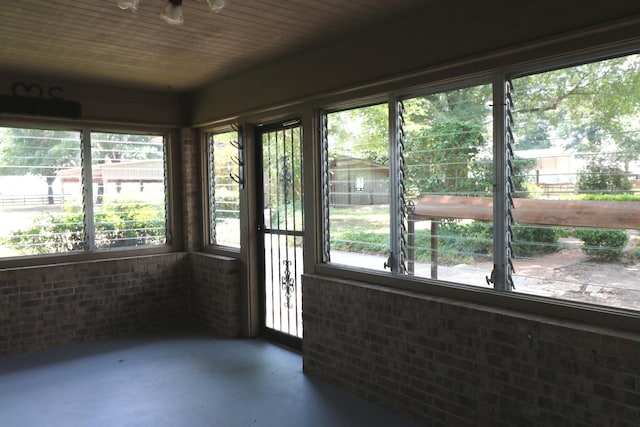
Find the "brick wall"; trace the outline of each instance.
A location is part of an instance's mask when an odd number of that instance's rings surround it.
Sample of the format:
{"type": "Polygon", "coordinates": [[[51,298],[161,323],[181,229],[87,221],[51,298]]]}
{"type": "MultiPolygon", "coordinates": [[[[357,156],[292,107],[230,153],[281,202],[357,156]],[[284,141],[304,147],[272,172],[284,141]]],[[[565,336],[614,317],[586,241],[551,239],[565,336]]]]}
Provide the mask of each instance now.
{"type": "Polygon", "coordinates": [[[181,186],[183,225],[183,236],[185,249],[190,252],[197,251],[201,249],[203,245],[202,236],[202,202],[200,166],[200,144],[196,130],[192,128],[183,128],[180,135],[181,153],[181,186]]]}
{"type": "Polygon", "coordinates": [[[191,291],[191,316],[198,323],[205,326],[216,333],[228,338],[238,337],[240,333],[240,280],[239,261],[233,258],[212,255],[201,253],[191,253],[189,257],[192,276],[191,291]]]}
{"type": "Polygon", "coordinates": [[[17,268],[0,270],[0,356],[55,347],[110,336],[123,334],[160,325],[182,322],[188,319],[188,271],[185,267],[185,253],[173,253],[158,255],[72,263],[47,266],[17,268]]]}
{"type": "Polygon", "coordinates": [[[304,295],[304,370],[307,374],[349,389],[376,403],[409,415],[429,426],[640,426],[640,336],[593,328],[407,292],[306,275],[303,279],[304,295]]]}

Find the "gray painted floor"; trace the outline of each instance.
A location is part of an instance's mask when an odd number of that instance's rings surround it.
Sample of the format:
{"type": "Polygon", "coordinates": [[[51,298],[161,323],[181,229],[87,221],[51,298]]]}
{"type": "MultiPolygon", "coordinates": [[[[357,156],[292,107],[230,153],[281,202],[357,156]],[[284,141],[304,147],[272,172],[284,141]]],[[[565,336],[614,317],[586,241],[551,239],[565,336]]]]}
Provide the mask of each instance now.
{"type": "Polygon", "coordinates": [[[306,426],[391,426],[398,427],[419,425],[335,387],[306,377],[302,372],[302,359],[300,355],[261,340],[222,340],[203,334],[191,334],[187,336],[151,336],[94,342],[0,359],[0,427],[120,426],[187,427],[210,426],[306,426]]]}

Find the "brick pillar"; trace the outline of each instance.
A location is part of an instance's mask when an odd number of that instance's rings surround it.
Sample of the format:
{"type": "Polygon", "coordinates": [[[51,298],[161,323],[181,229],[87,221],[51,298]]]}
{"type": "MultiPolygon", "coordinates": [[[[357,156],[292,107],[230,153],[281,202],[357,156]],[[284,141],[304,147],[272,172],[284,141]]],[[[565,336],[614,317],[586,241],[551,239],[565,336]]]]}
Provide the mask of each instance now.
{"type": "Polygon", "coordinates": [[[200,147],[198,133],[194,128],[184,128],[181,130],[182,172],[182,185],[185,250],[191,252],[197,251],[201,249],[203,245],[202,236],[202,223],[201,219],[202,211],[202,176],[200,168],[200,147]]]}

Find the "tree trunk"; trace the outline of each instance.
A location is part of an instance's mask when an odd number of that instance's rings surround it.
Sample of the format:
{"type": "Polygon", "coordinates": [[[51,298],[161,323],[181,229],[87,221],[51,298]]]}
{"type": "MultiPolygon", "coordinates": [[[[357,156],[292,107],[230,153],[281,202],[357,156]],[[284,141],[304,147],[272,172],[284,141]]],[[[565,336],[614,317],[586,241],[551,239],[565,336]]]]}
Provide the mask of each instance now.
{"type": "Polygon", "coordinates": [[[56,177],[52,177],[48,176],[50,177],[46,177],[48,196],[48,204],[51,205],[55,204],[54,196],[53,191],[53,184],[55,180],[56,177]]]}

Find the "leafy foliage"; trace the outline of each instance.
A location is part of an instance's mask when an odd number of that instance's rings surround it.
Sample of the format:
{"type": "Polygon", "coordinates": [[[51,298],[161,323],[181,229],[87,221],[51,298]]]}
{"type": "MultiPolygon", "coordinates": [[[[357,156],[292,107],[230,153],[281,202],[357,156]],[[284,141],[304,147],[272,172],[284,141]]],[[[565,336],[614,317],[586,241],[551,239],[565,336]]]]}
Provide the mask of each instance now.
{"type": "Polygon", "coordinates": [[[530,226],[516,225],[514,228],[514,243],[513,248],[515,256],[524,257],[554,252],[559,249],[558,242],[559,236],[565,234],[565,230],[553,227],[534,227],[530,226]]]}
{"type": "Polygon", "coordinates": [[[620,194],[580,194],[578,198],[580,200],[607,201],[629,201],[640,202],[640,195],[633,194],[629,193],[624,193],[620,194]]]}
{"type": "Polygon", "coordinates": [[[575,229],[574,236],[580,239],[584,242],[582,249],[585,254],[598,261],[614,261],[619,259],[622,254],[623,250],[627,243],[629,238],[625,230],[595,229],[575,229]]]}
{"type": "Polygon", "coordinates": [[[537,144],[531,145],[531,140],[540,141],[543,146],[547,144],[543,141],[553,134],[557,139],[565,141],[566,148],[573,148],[583,152],[598,152],[605,144],[615,141],[616,145],[631,156],[628,160],[632,160],[640,147],[640,142],[632,130],[639,109],[640,77],[640,55],[631,55],[623,57],[610,59],[528,76],[514,80],[516,103],[515,119],[520,133],[516,135],[516,149],[545,148],[537,144]]]}
{"type": "Polygon", "coordinates": [[[49,204],[54,204],[53,189],[53,184],[56,178],[56,172],[66,167],[74,167],[80,165],[80,136],[79,132],[20,128],[0,128],[0,175],[33,175],[42,177],[47,182],[49,200],[49,204]]]}
{"type": "MultiPolygon", "coordinates": [[[[96,247],[103,248],[111,248],[165,243],[165,224],[164,219],[158,217],[158,211],[163,207],[140,203],[123,203],[106,205],[95,216],[96,247]]],[[[49,213],[36,217],[28,229],[14,231],[4,244],[8,244],[24,255],[59,253],[81,250],[85,248],[84,222],[82,213],[67,212],[56,215],[49,213]]]]}
{"type": "Polygon", "coordinates": [[[371,161],[380,164],[387,164],[389,156],[388,149],[388,114],[387,103],[335,112],[328,115],[329,142],[330,150],[333,155],[343,155],[371,161]]]}
{"type": "Polygon", "coordinates": [[[629,192],[632,188],[632,183],[629,179],[629,175],[620,167],[619,162],[603,157],[597,157],[588,164],[584,169],[579,172],[577,182],[577,189],[579,193],[600,193],[605,194],[614,193],[629,192]]]}
{"type": "Polygon", "coordinates": [[[411,153],[407,161],[407,165],[411,172],[407,177],[407,185],[409,193],[421,195],[428,193],[441,192],[463,194],[478,191],[479,187],[485,187],[483,172],[487,168],[480,162],[476,163],[472,161],[480,151],[479,147],[484,144],[484,137],[479,123],[460,121],[453,119],[444,119],[433,123],[430,127],[426,127],[417,135],[407,141],[407,151],[411,153]],[[477,175],[471,174],[474,168],[477,175]],[[469,180],[469,175],[474,176],[469,180]]]}
{"type": "Polygon", "coordinates": [[[420,198],[426,194],[486,195],[491,193],[493,176],[491,156],[490,132],[486,124],[491,122],[491,111],[488,105],[491,99],[491,87],[486,85],[453,90],[405,100],[405,137],[406,191],[409,198],[420,198]]]}
{"type": "Polygon", "coordinates": [[[446,254],[463,254],[469,256],[474,256],[492,253],[493,243],[493,229],[492,224],[479,221],[474,221],[470,223],[463,223],[459,220],[444,220],[440,222],[439,235],[439,252],[446,254]]]}
{"type": "Polygon", "coordinates": [[[22,255],[29,255],[53,253],[59,253],[80,250],[84,249],[84,236],[83,215],[78,213],[55,215],[47,212],[34,218],[31,226],[27,229],[14,231],[7,241],[2,243],[13,248],[22,255]]]}
{"type": "Polygon", "coordinates": [[[37,129],[9,128],[3,128],[0,134],[0,175],[20,175],[55,176],[55,172],[65,167],[72,167],[79,166],[80,160],[80,137],[78,132],[73,132],[37,129]]]}
{"type": "Polygon", "coordinates": [[[390,250],[389,240],[387,236],[380,233],[357,230],[343,230],[338,236],[332,235],[331,248],[335,250],[342,250],[352,252],[372,254],[379,255],[388,254],[390,250]]]}
{"type": "MultiPolygon", "coordinates": [[[[441,237],[439,249],[445,253],[466,253],[474,256],[491,254],[493,250],[493,225],[487,222],[475,221],[468,223],[464,223],[459,220],[446,220],[441,223],[441,237]]],[[[514,229],[514,254],[519,257],[529,256],[553,252],[558,249],[558,240],[561,230],[557,228],[539,227],[533,227],[518,225],[514,229]]]]}

